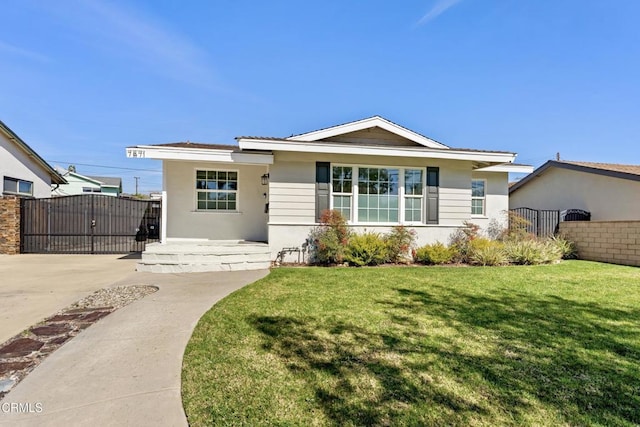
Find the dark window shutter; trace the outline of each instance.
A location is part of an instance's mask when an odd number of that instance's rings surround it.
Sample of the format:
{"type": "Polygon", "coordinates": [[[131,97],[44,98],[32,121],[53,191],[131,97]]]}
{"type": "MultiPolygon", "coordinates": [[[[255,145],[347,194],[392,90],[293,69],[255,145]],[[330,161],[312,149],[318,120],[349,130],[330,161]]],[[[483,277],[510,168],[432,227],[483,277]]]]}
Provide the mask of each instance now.
{"type": "Polygon", "coordinates": [[[316,162],[316,222],[319,222],[322,211],[329,209],[330,205],[329,201],[330,193],[330,162],[316,162]]]}
{"type": "Polygon", "coordinates": [[[426,224],[438,224],[439,220],[439,210],[438,206],[439,202],[439,167],[427,167],[426,214],[426,224]]]}

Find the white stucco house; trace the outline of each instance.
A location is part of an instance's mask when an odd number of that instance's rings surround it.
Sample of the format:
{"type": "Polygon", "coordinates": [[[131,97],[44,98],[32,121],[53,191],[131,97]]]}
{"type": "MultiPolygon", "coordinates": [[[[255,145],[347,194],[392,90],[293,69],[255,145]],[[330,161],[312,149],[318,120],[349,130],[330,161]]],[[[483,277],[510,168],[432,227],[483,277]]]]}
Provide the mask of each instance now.
{"type": "Polygon", "coordinates": [[[0,175],[2,179],[0,183],[0,195],[13,195],[23,197],[45,198],[50,197],[52,185],[58,185],[66,183],[65,179],[61,176],[25,142],[5,124],[0,120],[0,175]]]}
{"type": "Polygon", "coordinates": [[[640,220],[640,165],[632,165],[571,161],[560,161],[550,160],[510,187],[510,208],[526,207],[543,210],[554,210],[581,209],[591,213],[591,220],[596,221],[629,220],[640,220]]]}
{"type": "Polygon", "coordinates": [[[87,194],[98,194],[117,197],[122,193],[122,179],[118,177],[86,176],[71,170],[66,170],[62,168],[56,167],[56,171],[65,178],[67,184],[57,185],[53,186],[51,192],[52,196],[65,196],[87,194]]]}
{"type": "Polygon", "coordinates": [[[337,209],[347,218],[353,229],[386,231],[394,225],[403,224],[416,230],[419,244],[446,240],[467,220],[486,227],[492,219],[504,220],[508,204],[508,172],[531,172],[532,167],[513,164],[517,154],[510,152],[452,148],[378,116],[369,118],[285,138],[244,136],[236,138],[238,145],[217,145],[185,142],[155,145],[140,145],[127,148],[127,157],[160,159],[163,163],[164,214],[163,242],[209,240],[255,241],[268,243],[268,250],[272,261],[283,248],[302,246],[324,209],[337,209]]]}

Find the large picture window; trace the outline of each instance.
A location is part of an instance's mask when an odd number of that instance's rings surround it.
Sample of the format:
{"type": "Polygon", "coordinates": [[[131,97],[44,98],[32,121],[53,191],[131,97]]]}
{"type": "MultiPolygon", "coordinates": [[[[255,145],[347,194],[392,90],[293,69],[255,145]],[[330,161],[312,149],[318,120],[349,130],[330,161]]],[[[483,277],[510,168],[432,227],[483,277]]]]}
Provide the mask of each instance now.
{"type": "Polygon", "coordinates": [[[485,215],[486,195],[486,181],[482,179],[473,179],[472,182],[472,200],[471,211],[472,215],[485,215]]]}
{"type": "Polygon", "coordinates": [[[197,210],[214,211],[233,211],[237,210],[238,181],[238,171],[209,170],[196,170],[196,188],[197,210]]]}
{"type": "Polygon", "coordinates": [[[4,177],[3,182],[3,189],[4,193],[19,195],[28,196],[33,196],[33,182],[9,177],[4,177]]]}
{"type": "Polygon", "coordinates": [[[332,165],[331,170],[331,208],[340,211],[350,222],[363,224],[374,223],[388,224],[425,223],[425,188],[426,168],[413,168],[345,165],[332,165]]]}
{"type": "Polygon", "coordinates": [[[375,168],[359,168],[358,175],[358,222],[375,222],[394,223],[399,221],[399,199],[398,195],[399,187],[399,169],[375,168]]]}

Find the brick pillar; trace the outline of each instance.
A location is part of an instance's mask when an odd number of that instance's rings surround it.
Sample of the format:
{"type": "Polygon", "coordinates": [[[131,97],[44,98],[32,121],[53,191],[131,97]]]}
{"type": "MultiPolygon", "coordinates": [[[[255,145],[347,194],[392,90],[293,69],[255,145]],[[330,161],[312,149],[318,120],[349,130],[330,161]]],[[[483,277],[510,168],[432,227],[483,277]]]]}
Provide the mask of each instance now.
{"type": "Polygon", "coordinates": [[[20,221],[21,217],[20,206],[20,198],[13,196],[0,196],[0,254],[9,254],[11,255],[20,253],[20,221]]]}

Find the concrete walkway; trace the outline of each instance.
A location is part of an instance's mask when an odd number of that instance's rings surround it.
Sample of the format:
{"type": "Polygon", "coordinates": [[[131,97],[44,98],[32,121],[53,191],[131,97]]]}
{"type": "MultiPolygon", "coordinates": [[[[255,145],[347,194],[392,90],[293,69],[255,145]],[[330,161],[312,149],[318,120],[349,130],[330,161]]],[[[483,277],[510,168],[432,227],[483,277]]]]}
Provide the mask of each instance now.
{"type": "Polygon", "coordinates": [[[135,272],[136,260],[120,255],[49,255],[26,254],[22,255],[0,255],[0,344],[29,327],[80,299],[102,288],[135,272]]]}
{"type": "Polygon", "coordinates": [[[64,426],[75,425],[106,426],[187,426],[181,400],[181,368],[184,349],[199,318],[216,302],[230,293],[266,275],[268,271],[168,274],[135,273],[111,285],[115,286],[126,284],[151,284],[159,287],[159,291],[118,310],[90,327],[50,356],[0,402],[0,425],[23,426],[64,426]],[[11,408],[6,403],[31,404],[32,413],[21,413],[2,411],[11,408]],[[42,411],[38,413],[37,404],[41,405],[42,411]]]}

